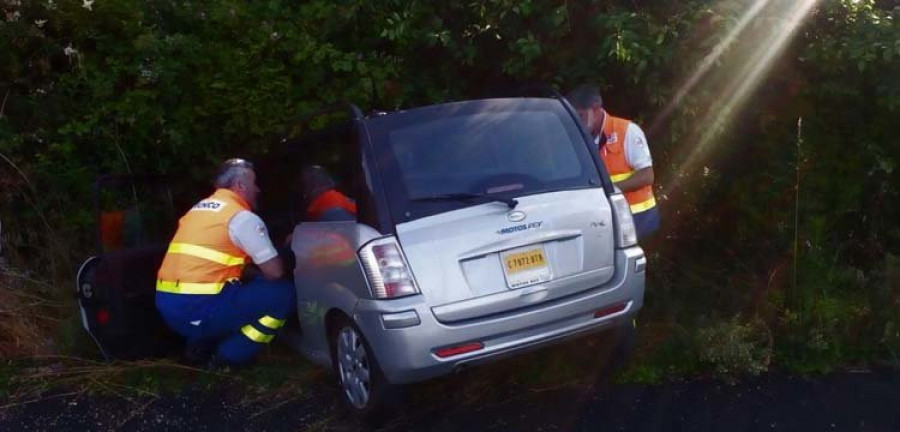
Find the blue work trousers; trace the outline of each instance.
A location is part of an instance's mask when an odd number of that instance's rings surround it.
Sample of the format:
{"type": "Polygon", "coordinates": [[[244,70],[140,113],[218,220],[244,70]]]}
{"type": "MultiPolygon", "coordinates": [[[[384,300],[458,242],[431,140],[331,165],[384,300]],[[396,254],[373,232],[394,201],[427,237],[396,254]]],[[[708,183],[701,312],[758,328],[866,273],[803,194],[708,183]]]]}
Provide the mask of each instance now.
{"type": "Polygon", "coordinates": [[[296,307],[294,284],[287,280],[269,281],[259,277],[245,283],[237,282],[227,283],[221,292],[215,295],[193,295],[158,292],[156,299],[157,307],[168,326],[186,338],[188,346],[203,346],[214,347],[217,361],[232,364],[244,364],[252,360],[271,339],[296,307]]]}
{"type": "Polygon", "coordinates": [[[655,232],[660,228],[660,215],[658,205],[642,212],[632,214],[635,225],[637,237],[640,240],[646,238],[655,232]]]}

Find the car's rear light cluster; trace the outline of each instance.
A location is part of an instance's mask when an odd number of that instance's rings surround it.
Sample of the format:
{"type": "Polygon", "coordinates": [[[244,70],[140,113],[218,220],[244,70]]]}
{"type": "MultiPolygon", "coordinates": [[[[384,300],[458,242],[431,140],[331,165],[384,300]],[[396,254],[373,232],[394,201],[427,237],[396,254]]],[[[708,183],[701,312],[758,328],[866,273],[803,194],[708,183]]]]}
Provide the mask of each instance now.
{"type": "Polygon", "coordinates": [[[364,246],[359,252],[373,295],[377,299],[388,299],[418,294],[419,291],[400,246],[393,236],[373,241],[364,246]]]}
{"type": "Polygon", "coordinates": [[[629,205],[624,195],[620,194],[615,194],[610,197],[613,207],[613,212],[617,222],[616,246],[619,248],[624,248],[633,246],[637,244],[637,238],[636,229],[629,205]]]}
{"type": "Polygon", "coordinates": [[[95,318],[97,323],[102,326],[106,325],[109,321],[110,317],[110,315],[107,309],[102,308],[98,310],[97,310],[95,318]]]}

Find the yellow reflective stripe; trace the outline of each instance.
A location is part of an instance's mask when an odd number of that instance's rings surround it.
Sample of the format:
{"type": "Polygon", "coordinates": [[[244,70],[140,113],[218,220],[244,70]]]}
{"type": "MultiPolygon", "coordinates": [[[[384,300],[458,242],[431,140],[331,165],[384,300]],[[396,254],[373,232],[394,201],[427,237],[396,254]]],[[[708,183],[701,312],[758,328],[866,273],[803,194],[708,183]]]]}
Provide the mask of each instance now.
{"type": "Polygon", "coordinates": [[[635,204],[630,205],[631,213],[639,213],[648,210],[656,205],[655,197],[651,197],[651,198],[642,202],[635,204]]]}
{"type": "Polygon", "coordinates": [[[630,172],[628,173],[613,175],[610,176],[611,180],[615,183],[625,180],[633,176],[634,172],[630,172]]]}
{"type": "Polygon", "coordinates": [[[168,253],[183,254],[196,257],[228,266],[244,265],[245,259],[237,257],[209,248],[201,246],[183,243],[171,243],[168,249],[168,253]]]}
{"type": "Polygon", "coordinates": [[[251,340],[258,343],[269,343],[274,337],[274,335],[268,335],[261,332],[255,328],[251,325],[247,325],[241,328],[241,332],[247,337],[251,340]]]}
{"type": "Polygon", "coordinates": [[[225,282],[213,283],[193,283],[157,280],[156,291],[179,294],[201,294],[205,295],[218,294],[224,286],[225,282]]]}
{"type": "Polygon", "coordinates": [[[283,326],[285,322],[285,320],[276,319],[267,315],[263,317],[258,321],[262,325],[268,328],[275,330],[283,326]]]}

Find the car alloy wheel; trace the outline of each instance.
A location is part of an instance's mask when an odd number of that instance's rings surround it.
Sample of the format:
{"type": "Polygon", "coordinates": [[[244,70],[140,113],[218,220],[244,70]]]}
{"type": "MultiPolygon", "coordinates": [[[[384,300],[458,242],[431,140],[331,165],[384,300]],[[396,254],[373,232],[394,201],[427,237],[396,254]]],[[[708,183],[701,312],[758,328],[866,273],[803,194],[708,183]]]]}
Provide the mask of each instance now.
{"type": "Polygon", "coordinates": [[[370,364],[363,339],[352,326],[347,325],[341,328],[338,335],[337,348],[338,371],[342,389],[348,401],[358,409],[364,409],[369,402],[371,395],[371,373],[370,364]]]}

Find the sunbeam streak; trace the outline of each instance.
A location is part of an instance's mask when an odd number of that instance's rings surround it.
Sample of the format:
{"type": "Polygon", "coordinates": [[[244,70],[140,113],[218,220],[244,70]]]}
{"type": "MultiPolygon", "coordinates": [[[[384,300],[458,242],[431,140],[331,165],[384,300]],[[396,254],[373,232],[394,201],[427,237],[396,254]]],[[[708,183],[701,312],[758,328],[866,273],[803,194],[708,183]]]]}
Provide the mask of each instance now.
{"type": "Polygon", "coordinates": [[[654,130],[660,126],[682,102],[684,98],[700,81],[716,63],[744,30],[749,23],[753,21],[765,7],[769,4],[771,0],[758,0],[751,7],[741,18],[735,26],[726,37],[722,39],[704,59],[698,68],[678,90],[673,98],[651,124],[650,130],[654,130]]]}
{"type": "MultiPolygon", "coordinates": [[[[765,15],[773,17],[773,28],[757,40],[752,41],[754,47],[748,55],[744,56],[733,66],[725,65],[722,71],[733,71],[717,102],[709,108],[695,130],[679,147],[686,156],[677,168],[679,175],[672,179],[664,193],[668,194],[679,189],[684,181],[684,174],[693,172],[705,158],[710,150],[752,93],[762,82],[815,4],[818,0],[777,0],[773,2],[759,0],[759,4],[768,5],[771,12],[765,15]]],[[[747,12],[758,18],[760,12],[756,7],[747,12]]],[[[690,85],[697,73],[686,82],[690,85]]],[[[741,33],[731,32],[737,37],[741,33]]]]}

